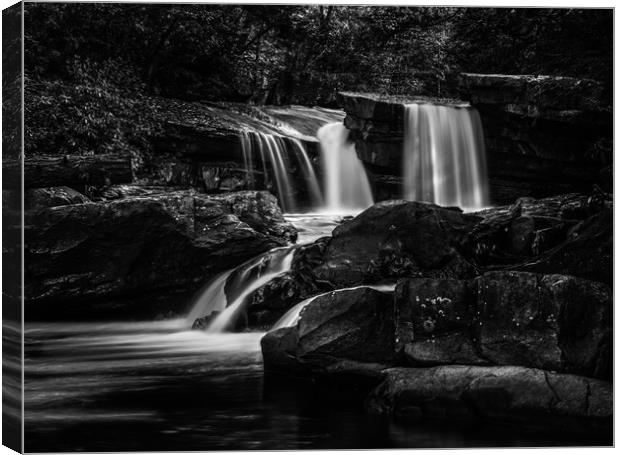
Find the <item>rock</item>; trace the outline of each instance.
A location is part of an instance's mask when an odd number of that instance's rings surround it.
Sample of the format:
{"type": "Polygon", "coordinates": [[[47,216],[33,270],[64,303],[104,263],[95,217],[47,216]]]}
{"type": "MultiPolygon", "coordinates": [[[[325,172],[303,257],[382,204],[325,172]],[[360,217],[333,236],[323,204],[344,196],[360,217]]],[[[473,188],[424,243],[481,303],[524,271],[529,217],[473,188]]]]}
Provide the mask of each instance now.
{"type": "Polygon", "coordinates": [[[65,205],[80,204],[90,202],[89,198],[74,189],[64,186],[58,187],[38,188],[27,190],[25,194],[25,200],[24,202],[26,210],[32,210],[47,207],[53,207],[65,205]]]}
{"type": "Polygon", "coordinates": [[[612,137],[612,121],[610,103],[603,98],[602,86],[597,81],[564,77],[463,74],[461,83],[465,96],[479,111],[484,127],[488,169],[491,179],[503,179],[502,198],[494,197],[497,202],[513,199],[517,196],[527,196],[538,197],[570,191],[587,191],[598,182],[600,170],[611,162],[611,153],[601,153],[601,144],[606,142],[612,137]]]}
{"type": "Polygon", "coordinates": [[[606,208],[599,213],[581,222],[568,231],[566,240],[560,244],[539,256],[535,260],[516,267],[516,269],[534,272],[556,273],[572,275],[609,284],[613,284],[613,209],[606,208]]]}
{"type": "Polygon", "coordinates": [[[195,319],[192,325],[191,330],[206,330],[211,322],[220,314],[220,311],[214,311],[206,316],[195,319]]]}
{"type": "Polygon", "coordinates": [[[124,312],[140,311],[142,315],[152,315],[163,310],[183,311],[191,293],[198,289],[210,276],[238,265],[254,256],[277,246],[285,245],[295,237],[295,229],[286,222],[279,211],[275,197],[266,193],[248,192],[215,197],[183,191],[132,197],[112,201],[55,207],[25,212],[25,295],[29,316],[57,319],[69,318],[80,314],[92,318],[109,311],[117,317],[124,312]]]}
{"type": "Polygon", "coordinates": [[[472,228],[478,219],[464,214],[459,209],[446,209],[431,204],[401,201],[389,201],[373,205],[352,220],[337,227],[333,232],[331,239],[326,246],[322,264],[313,270],[317,279],[331,283],[334,288],[377,282],[381,280],[395,280],[400,277],[424,276],[441,277],[471,277],[475,275],[475,268],[460,254],[459,247],[465,237],[466,232],[472,228]]]}
{"type": "Polygon", "coordinates": [[[540,115],[540,110],[551,110],[555,112],[554,118],[558,117],[562,111],[595,111],[605,107],[603,96],[603,86],[598,82],[590,79],[537,75],[510,75],[461,73],[461,85],[463,90],[469,97],[474,104],[495,104],[511,106],[512,110],[531,115],[540,115]]]}
{"type": "Polygon", "coordinates": [[[325,248],[329,238],[325,237],[307,245],[302,245],[296,249],[292,264],[291,271],[273,279],[250,295],[247,311],[249,327],[255,329],[268,329],[289,309],[306,298],[334,289],[331,285],[316,279],[313,272],[314,268],[321,264],[325,248]]]}
{"type": "Polygon", "coordinates": [[[325,373],[326,368],[342,360],[349,360],[367,363],[389,363],[394,355],[394,343],[393,306],[391,294],[362,287],[356,289],[336,291],[317,297],[302,310],[299,321],[295,326],[281,329],[266,334],[261,341],[265,370],[302,371],[310,371],[315,374],[325,373]]]}
{"type": "Polygon", "coordinates": [[[416,366],[457,364],[478,365],[517,365],[578,374],[605,379],[611,379],[612,294],[610,288],[604,284],[563,275],[537,275],[527,272],[489,272],[473,280],[442,280],[423,278],[400,280],[395,292],[396,349],[402,351],[408,363],[416,366]]]}
{"type": "MultiPolygon", "coordinates": [[[[572,234],[580,223],[591,217],[611,208],[610,196],[603,193],[589,195],[569,194],[536,200],[531,198],[520,198],[514,205],[492,208],[475,213],[480,219],[479,223],[467,233],[467,237],[463,244],[464,254],[480,268],[495,268],[499,266],[511,269],[521,269],[527,267],[539,272],[570,274],[600,281],[606,281],[604,274],[605,265],[592,264],[591,270],[585,275],[577,267],[570,269],[557,266],[550,268],[530,268],[557,249],[563,249],[575,239],[572,234]]],[[[605,238],[604,232],[609,232],[610,227],[601,221],[588,231],[586,238],[596,236],[590,243],[591,248],[597,241],[604,250],[605,238]]],[[[576,249],[567,255],[582,254],[582,250],[576,249]]],[[[572,260],[579,261],[583,259],[576,255],[572,260]]]]}
{"type": "Polygon", "coordinates": [[[267,192],[246,191],[220,195],[213,195],[209,199],[220,203],[241,220],[257,231],[266,233],[266,234],[285,239],[290,242],[294,242],[297,237],[297,230],[285,221],[280,208],[274,196],[267,192]]]}
{"type": "Polygon", "coordinates": [[[104,155],[67,155],[63,156],[45,155],[40,155],[28,157],[23,160],[3,160],[3,173],[8,176],[3,180],[3,188],[8,189],[21,185],[23,167],[23,182],[24,188],[41,188],[67,186],[82,191],[87,186],[99,186],[132,182],[131,156],[127,154],[106,154],[104,155]]]}
{"type": "Polygon", "coordinates": [[[512,366],[495,367],[450,365],[431,368],[396,368],[385,370],[385,380],[372,392],[367,401],[367,408],[371,413],[388,414],[400,419],[429,422],[440,420],[479,421],[508,423],[589,433],[611,434],[613,415],[613,392],[612,383],[573,375],[552,373],[541,370],[512,366]]]}

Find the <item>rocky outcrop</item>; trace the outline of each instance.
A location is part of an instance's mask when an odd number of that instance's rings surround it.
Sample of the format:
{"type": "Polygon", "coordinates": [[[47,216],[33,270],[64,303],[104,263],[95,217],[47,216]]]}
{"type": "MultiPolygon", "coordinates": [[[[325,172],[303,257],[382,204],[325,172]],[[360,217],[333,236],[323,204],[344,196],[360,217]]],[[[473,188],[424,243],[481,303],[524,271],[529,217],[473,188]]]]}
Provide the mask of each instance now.
{"type": "Polygon", "coordinates": [[[90,202],[90,199],[81,193],[71,188],[64,186],[58,187],[36,188],[26,191],[24,200],[25,210],[33,210],[48,207],[53,207],[65,205],[81,204],[90,202]]]}
{"type": "Polygon", "coordinates": [[[143,157],[143,161],[137,168],[137,176],[142,183],[190,186],[203,189],[208,192],[237,191],[247,189],[266,189],[277,194],[275,178],[270,169],[262,166],[258,157],[254,157],[251,172],[245,172],[246,163],[242,148],[242,133],[247,132],[271,135],[281,138],[289,156],[287,171],[293,175],[295,199],[307,206],[310,197],[305,191],[305,185],[301,184],[307,178],[298,162],[296,141],[303,144],[315,169],[320,172],[319,153],[320,149],[316,134],[319,128],[328,123],[341,121],[344,115],[341,111],[316,107],[290,106],[255,106],[237,103],[183,103],[168,99],[154,98],[150,108],[159,113],[159,131],[151,138],[152,152],[143,157]]]}
{"type": "Polygon", "coordinates": [[[481,220],[468,234],[463,246],[464,254],[482,270],[499,268],[547,273],[567,274],[611,284],[613,232],[611,220],[612,206],[610,195],[599,193],[590,195],[570,194],[537,200],[529,198],[521,198],[515,204],[475,213],[481,220]]]}
{"type": "Polygon", "coordinates": [[[3,174],[7,176],[3,181],[3,189],[9,189],[20,185],[23,177],[23,184],[25,189],[49,187],[66,186],[82,192],[86,186],[99,186],[128,183],[133,179],[131,163],[131,157],[127,154],[123,155],[117,154],[108,154],[104,155],[83,155],[48,156],[44,155],[29,157],[22,160],[3,160],[3,174]]]}
{"type": "Polygon", "coordinates": [[[605,171],[611,162],[612,115],[609,103],[603,98],[601,85],[594,81],[560,77],[463,74],[460,79],[463,101],[344,92],[339,94],[339,102],[347,114],[344,123],[349,130],[359,156],[366,166],[374,186],[376,199],[399,198],[401,193],[404,104],[419,102],[461,106],[469,104],[479,111],[483,126],[492,201],[497,204],[510,203],[522,196],[541,197],[576,191],[590,191],[594,183],[611,192],[610,172],[605,171]]]}
{"type": "Polygon", "coordinates": [[[611,435],[613,416],[613,392],[612,383],[573,375],[553,373],[542,370],[511,366],[500,367],[462,366],[451,365],[431,368],[399,368],[389,369],[384,372],[384,381],[372,392],[367,401],[367,408],[371,413],[388,414],[402,420],[427,422],[440,420],[477,421],[517,424],[522,426],[551,428],[582,433],[594,433],[607,436],[611,435]]]}
{"type": "Polygon", "coordinates": [[[313,271],[319,280],[330,282],[336,287],[342,287],[393,279],[405,276],[465,277],[475,275],[475,270],[458,249],[466,232],[473,228],[477,218],[466,215],[457,209],[447,209],[430,204],[401,201],[377,203],[353,219],[337,227],[332,233],[332,237],[326,246],[322,264],[313,271]]]}
{"type": "Polygon", "coordinates": [[[570,275],[611,285],[612,255],[611,202],[607,194],[592,195],[568,194],[544,199],[521,198],[516,204],[494,208],[471,214],[464,214],[457,209],[447,209],[430,204],[400,201],[380,203],[360,214],[355,219],[346,221],[334,231],[333,235],[296,249],[291,271],[271,281],[250,296],[247,311],[249,327],[267,330],[290,308],[304,299],[330,290],[353,286],[395,282],[401,278],[423,277],[438,279],[470,279],[489,270],[517,270],[541,273],[570,275]]]}
{"type": "Polygon", "coordinates": [[[163,310],[183,311],[189,295],[214,274],[238,265],[256,255],[295,239],[296,231],[282,216],[274,196],[264,192],[246,192],[212,197],[191,191],[156,193],[119,199],[113,201],[60,206],[27,211],[25,215],[25,281],[26,310],[29,318],[41,317],[63,319],[82,316],[93,317],[121,310],[128,316],[134,313],[153,315],[163,310]]]}
{"type": "Polygon", "coordinates": [[[611,162],[612,140],[612,128],[611,103],[603,99],[603,88],[597,81],[564,77],[463,74],[460,78],[464,95],[480,113],[484,128],[490,179],[497,200],[513,199],[517,196],[531,196],[536,197],[570,191],[589,191],[593,183],[609,188],[609,183],[599,178],[600,170],[611,162]]]}
{"type": "Polygon", "coordinates": [[[610,380],[612,370],[611,329],[612,294],[610,288],[604,284],[562,275],[539,275],[523,272],[489,272],[473,280],[438,280],[418,278],[400,281],[395,291],[396,348],[403,351],[408,363],[421,366],[449,364],[488,365],[517,365],[578,374],[610,380]]]}
{"type": "Polygon", "coordinates": [[[389,362],[394,355],[394,341],[393,301],[390,293],[385,293],[364,287],[354,289],[336,291],[317,297],[302,310],[299,321],[296,325],[269,332],[261,341],[265,370],[310,371],[318,374],[339,361],[348,360],[363,362],[389,362]]]}

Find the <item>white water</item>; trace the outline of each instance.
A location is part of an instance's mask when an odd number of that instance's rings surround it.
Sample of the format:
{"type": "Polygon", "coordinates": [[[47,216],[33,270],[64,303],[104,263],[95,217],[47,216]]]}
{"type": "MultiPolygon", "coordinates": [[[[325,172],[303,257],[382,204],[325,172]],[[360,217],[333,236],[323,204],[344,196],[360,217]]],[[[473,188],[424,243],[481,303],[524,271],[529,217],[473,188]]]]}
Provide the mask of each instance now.
{"type": "Polygon", "coordinates": [[[248,182],[255,189],[254,166],[261,162],[265,179],[271,173],[275,179],[277,194],[283,211],[290,212],[296,210],[298,204],[294,196],[294,186],[291,180],[291,169],[290,154],[294,155],[303,175],[312,206],[317,207],[321,206],[323,200],[319,184],[306,149],[303,143],[298,139],[252,131],[246,131],[241,134],[240,138],[245,170],[248,182]]]}
{"type": "MultiPolygon", "coordinates": [[[[244,270],[240,282],[239,289],[242,289],[241,293],[219,314],[214,319],[207,328],[207,332],[212,333],[221,333],[231,328],[244,304],[247,297],[253,292],[266,284],[274,278],[290,270],[295,249],[293,247],[271,251],[265,268],[259,271],[257,276],[252,277],[250,273],[254,271],[254,267],[244,270]]],[[[258,263],[257,266],[262,267],[258,263]]]]}
{"type": "Polygon", "coordinates": [[[253,292],[266,284],[274,278],[290,270],[296,247],[285,247],[274,249],[247,262],[236,268],[220,274],[201,289],[185,319],[186,326],[191,327],[195,319],[208,315],[215,311],[222,311],[208,324],[207,333],[221,333],[232,327],[242,309],[247,297],[253,292]],[[232,279],[231,288],[239,292],[234,297],[232,302],[228,303],[228,297],[225,290],[226,283],[232,279]]]}
{"type": "Polygon", "coordinates": [[[303,309],[310,303],[319,297],[329,294],[357,289],[366,287],[383,292],[393,292],[397,284],[385,284],[383,285],[368,285],[346,288],[330,291],[317,295],[313,296],[302,301],[293,307],[278,320],[270,330],[271,331],[286,327],[294,326],[299,320],[303,309]]]}
{"type": "Polygon", "coordinates": [[[365,209],[374,203],[371,188],[363,165],[356,153],[354,144],[348,140],[348,131],[342,123],[333,123],[322,126],[316,134],[321,143],[321,154],[324,178],[325,205],[324,209],[328,212],[336,213],[353,212],[365,209]]]}
{"type": "Polygon", "coordinates": [[[433,202],[443,206],[457,206],[469,210],[489,207],[488,183],[482,126],[478,112],[474,108],[425,104],[411,104],[405,106],[403,164],[404,199],[411,200],[433,202]]]}

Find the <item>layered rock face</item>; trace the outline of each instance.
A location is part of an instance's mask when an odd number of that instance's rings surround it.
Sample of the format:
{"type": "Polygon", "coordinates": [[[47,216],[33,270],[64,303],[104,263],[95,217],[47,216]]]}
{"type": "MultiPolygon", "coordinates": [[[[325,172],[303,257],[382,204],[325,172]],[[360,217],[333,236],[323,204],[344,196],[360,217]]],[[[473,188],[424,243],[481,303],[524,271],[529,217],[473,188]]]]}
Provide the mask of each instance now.
{"type": "Polygon", "coordinates": [[[479,111],[483,126],[492,201],[497,204],[510,203],[522,196],[541,197],[576,191],[590,191],[594,183],[600,185],[607,191],[611,191],[612,116],[609,104],[603,99],[601,85],[593,81],[559,77],[464,74],[460,76],[463,101],[426,98],[384,96],[372,94],[343,92],[339,94],[339,102],[347,114],[345,124],[350,130],[359,156],[366,165],[375,187],[376,200],[401,197],[403,140],[404,105],[417,102],[459,106],[468,103],[479,111]]]}
{"type": "Polygon", "coordinates": [[[466,366],[451,365],[431,368],[396,368],[384,370],[385,380],[371,394],[367,401],[367,408],[371,413],[388,414],[407,421],[422,421],[453,420],[457,421],[478,420],[495,423],[499,422],[534,428],[538,427],[582,433],[594,433],[607,436],[611,433],[613,410],[613,392],[611,383],[594,379],[514,366],[496,367],[466,366]]]}
{"type": "Polygon", "coordinates": [[[142,314],[152,315],[169,310],[178,313],[183,311],[189,296],[208,278],[218,272],[234,267],[256,255],[295,240],[296,230],[283,218],[274,196],[266,192],[245,192],[211,196],[190,191],[171,191],[141,188],[136,195],[105,201],[62,205],[48,197],[49,207],[41,207],[41,197],[34,198],[37,209],[25,211],[25,278],[26,314],[29,319],[40,317],[60,319],[78,317],[96,317],[120,312],[127,316],[142,314]]]}
{"type": "Polygon", "coordinates": [[[305,193],[303,183],[307,177],[294,157],[297,149],[287,137],[299,141],[305,148],[314,168],[320,170],[319,156],[320,148],[315,132],[324,124],[342,121],[343,113],[337,110],[296,106],[277,107],[273,106],[253,106],[235,103],[185,103],[181,109],[170,100],[158,99],[156,108],[165,111],[185,113],[173,118],[163,115],[160,131],[151,138],[153,152],[144,158],[144,163],[139,163],[136,175],[142,183],[190,186],[199,188],[211,193],[249,189],[266,189],[277,195],[276,178],[271,169],[260,164],[255,156],[249,173],[244,170],[248,163],[243,154],[242,133],[249,132],[283,138],[290,158],[287,163],[287,170],[296,184],[294,198],[303,204],[308,203],[309,195],[305,193]]]}
{"type": "Polygon", "coordinates": [[[514,199],[515,195],[537,197],[574,191],[589,191],[593,183],[601,185],[609,192],[612,187],[612,180],[604,175],[606,167],[611,165],[612,153],[612,106],[602,98],[602,85],[592,80],[583,80],[565,77],[464,74],[461,77],[463,94],[479,112],[484,126],[489,173],[496,200],[514,199]]]}

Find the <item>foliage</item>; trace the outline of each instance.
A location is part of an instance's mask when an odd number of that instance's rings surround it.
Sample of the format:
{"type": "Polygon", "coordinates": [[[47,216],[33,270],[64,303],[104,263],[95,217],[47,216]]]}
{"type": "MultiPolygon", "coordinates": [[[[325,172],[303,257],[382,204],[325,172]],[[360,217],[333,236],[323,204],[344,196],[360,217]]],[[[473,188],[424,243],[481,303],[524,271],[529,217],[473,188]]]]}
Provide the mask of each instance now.
{"type": "Polygon", "coordinates": [[[572,75],[602,80],[611,90],[613,10],[345,6],[311,5],[284,6],[116,3],[25,3],[25,41],[27,150],[58,153],[99,153],[122,150],[135,152],[147,148],[146,138],[159,127],[145,100],[157,96],[187,100],[248,102],[258,104],[301,104],[333,106],[339,90],[371,91],[380,93],[455,96],[455,76],[462,71],[491,73],[572,75]]]}
{"type": "Polygon", "coordinates": [[[148,137],[155,134],[157,125],[152,118],[152,113],[142,101],[140,93],[144,90],[144,86],[135,75],[130,66],[119,61],[109,60],[99,63],[77,57],[69,61],[71,83],[61,80],[26,80],[25,122],[31,127],[25,129],[25,153],[76,154],[90,154],[127,152],[137,156],[137,152],[148,148],[148,137]]]}

